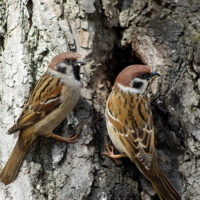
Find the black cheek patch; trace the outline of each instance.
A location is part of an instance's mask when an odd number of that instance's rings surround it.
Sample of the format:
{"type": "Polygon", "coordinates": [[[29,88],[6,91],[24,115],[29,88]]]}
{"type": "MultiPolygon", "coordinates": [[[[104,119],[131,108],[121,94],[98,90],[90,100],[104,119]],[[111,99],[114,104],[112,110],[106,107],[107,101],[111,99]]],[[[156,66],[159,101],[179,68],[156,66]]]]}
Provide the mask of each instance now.
{"type": "Polygon", "coordinates": [[[143,82],[138,82],[140,81],[136,82],[137,81],[133,82],[132,87],[135,88],[139,88],[143,86],[143,82]]]}
{"type": "Polygon", "coordinates": [[[65,74],[66,72],[66,67],[57,66],[57,71],[65,74]]]}

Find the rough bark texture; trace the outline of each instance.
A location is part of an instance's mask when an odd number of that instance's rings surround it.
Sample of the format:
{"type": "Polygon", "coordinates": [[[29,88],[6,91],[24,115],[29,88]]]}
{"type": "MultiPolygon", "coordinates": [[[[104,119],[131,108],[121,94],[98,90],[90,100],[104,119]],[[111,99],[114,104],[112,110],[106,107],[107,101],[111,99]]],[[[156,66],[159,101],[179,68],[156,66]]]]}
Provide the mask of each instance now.
{"type": "Polygon", "coordinates": [[[122,166],[117,166],[109,159],[100,154],[105,150],[104,143],[109,141],[105,125],[104,112],[106,100],[116,75],[125,67],[131,64],[143,63],[155,70],[164,73],[161,77],[153,86],[151,98],[156,132],[157,152],[161,166],[184,200],[200,200],[200,116],[200,14],[200,4],[198,0],[183,0],[179,1],[161,0],[84,0],[80,1],[70,0],[25,0],[19,1],[5,0],[0,2],[0,109],[1,113],[0,120],[0,168],[3,167],[9,156],[17,139],[17,134],[7,135],[6,132],[16,120],[31,89],[44,71],[53,56],[66,51],[77,51],[88,61],[94,62],[84,69],[82,96],[74,111],[63,124],[55,130],[58,134],[67,135],[74,132],[76,125],[80,122],[84,123],[79,140],[74,144],[67,144],[50,139],[41,137],[33,144],[28,152],[15,182],[7,186],[0,183],[0,199],[24,200],[31,199],[66,200],[99,200],[158,199],[150,184],[128,159],[122,159],[122,166]]]}

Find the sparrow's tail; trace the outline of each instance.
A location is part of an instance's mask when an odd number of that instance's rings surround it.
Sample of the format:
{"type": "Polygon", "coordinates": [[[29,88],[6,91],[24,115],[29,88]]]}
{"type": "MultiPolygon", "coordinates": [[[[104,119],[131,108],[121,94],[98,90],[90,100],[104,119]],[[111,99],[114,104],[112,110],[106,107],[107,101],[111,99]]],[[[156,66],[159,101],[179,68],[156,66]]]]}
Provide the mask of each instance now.
{"type": "Polygon", "coordinates": [[[161,200],[181,200],[181,199],[178,193],[165,174],[159,166],[157,162],[157,158],[154,156],[155,157],[152,162],[152,165],[149,170],[140,165],[139,169],[141,170],[141,171],[151,183],[156,191],[160,199],[161,200]]]}
{"type": "Polygon", "coordinates": [[[20,166],[23,159],[26,153],[26,152],[31,144],[34,140],[26,140],[26,142],[23,141],[22,137],[20,137],[22,135],[23,129],[21,133],[20,132],[19,138],[13,150],[9,159],[3,169],[1,170],[0,175],[0,181],[4,183],[6,185],[12,183],[15,179],[20,166]]]}
{"type": "Polygon", "coordinates": [[[159,166],[158,167],[158,168],[156,172],[155,171],[156,175],[154,179],[150,180],[158,195],[160,199],[161,200],[181,200],[181,199],[175,188],[173,186],[169,180],[159,166]]]}

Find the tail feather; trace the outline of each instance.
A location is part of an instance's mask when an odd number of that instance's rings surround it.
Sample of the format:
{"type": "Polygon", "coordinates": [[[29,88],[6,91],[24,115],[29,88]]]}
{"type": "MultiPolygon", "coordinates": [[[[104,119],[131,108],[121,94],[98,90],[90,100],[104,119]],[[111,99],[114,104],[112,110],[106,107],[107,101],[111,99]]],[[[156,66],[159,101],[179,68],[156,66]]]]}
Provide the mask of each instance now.
{"type": "Polygon", "coordinates": [[[32,140],[30,140],[25,145],[24,144],[22,149],[21,147],[21,143],[23,142],[21,138],[20,136],[6,164],[2,170],[1,169],[0,176],[0,181],[4,183],[6,185],[12,183],[15,179],[20,166],[25,155],[28,149],[32,142],[32,140]]]}
{"type": "Polygon", "coordinates": [[[142,164],[137,160],[135,158],[135,162],[138,168],[146,178],[150,181],[157,193],[160,199],[161,200],[181,200],[181,199],[178,193],[165,174],[159,166],[158,163],[156,156],[154,154],[152,162],[150,169],[146,169],[143,164],[142,164]]]}
{"type": "Polygon", "coordinates": [[[155,173],[157,173],[156,177],[152,180],[150,180],[158,195],[160,199],[161,200],[181,200],[181,199],[179,195],[176,190],[171,183],[164,173],[160,168],[158,165],[158,171],[155,173]]]}

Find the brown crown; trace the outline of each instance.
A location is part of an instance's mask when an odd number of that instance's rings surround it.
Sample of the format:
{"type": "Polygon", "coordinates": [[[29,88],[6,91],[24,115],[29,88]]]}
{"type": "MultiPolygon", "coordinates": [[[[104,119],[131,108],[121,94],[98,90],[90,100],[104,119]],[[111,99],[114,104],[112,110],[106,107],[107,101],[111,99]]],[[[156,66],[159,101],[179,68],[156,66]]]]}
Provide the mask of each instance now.
{"type": "Polygon", "coordinates": [[[73,52],[66,52],[62,53],[54,57],[51,61],[48,67],[52,69],[54,68],[52,67],[55,67],[58,63],[62,62],[67,59],[71,59],[76,60],[81,57],[81,55],[77,53],[73,52]]]}
{"type": "Polygon", "coordinates": [[[127,67],[122,70],[117,77],[115,81],[115,84],[114,85],[116,89],[118,89],[117,84],[118,83],[119,83],[124,86],[129,87],[130,85],[131,80],[135,77],[139,76],[142,73],[150,73],[150,68],[148,66],[142,65],[131,65],[127,67]]]}

